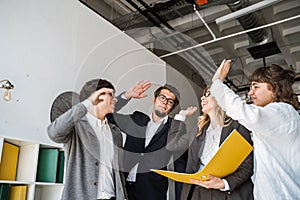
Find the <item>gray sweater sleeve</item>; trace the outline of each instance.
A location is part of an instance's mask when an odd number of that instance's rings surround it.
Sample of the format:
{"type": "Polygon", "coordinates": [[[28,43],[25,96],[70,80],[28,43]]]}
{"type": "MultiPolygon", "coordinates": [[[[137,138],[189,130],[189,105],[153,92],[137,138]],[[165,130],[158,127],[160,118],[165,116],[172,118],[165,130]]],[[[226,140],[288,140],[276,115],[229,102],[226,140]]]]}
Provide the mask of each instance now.
{"type": "Polygon", "coordinates": [[[79,103],[60,116],[48,126],[47,131],[49,136],[52,141],[59,143],[67,143],[75,127],[76,122],[77,122],[83,118],[87,113],[87,108],[81,103],[79,103]]]}

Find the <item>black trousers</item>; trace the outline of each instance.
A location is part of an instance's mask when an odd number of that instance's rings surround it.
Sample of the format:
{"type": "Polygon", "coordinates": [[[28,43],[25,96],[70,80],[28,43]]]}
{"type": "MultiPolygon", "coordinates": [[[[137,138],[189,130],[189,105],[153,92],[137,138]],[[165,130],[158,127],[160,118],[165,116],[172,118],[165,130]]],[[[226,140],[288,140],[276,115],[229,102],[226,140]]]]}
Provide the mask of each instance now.
{"type": "Polygon", "coordinates": [[[115,199],[117,198],[113,197],[109,199],[97,199],[100,200],[117,200],[115,199]]]}

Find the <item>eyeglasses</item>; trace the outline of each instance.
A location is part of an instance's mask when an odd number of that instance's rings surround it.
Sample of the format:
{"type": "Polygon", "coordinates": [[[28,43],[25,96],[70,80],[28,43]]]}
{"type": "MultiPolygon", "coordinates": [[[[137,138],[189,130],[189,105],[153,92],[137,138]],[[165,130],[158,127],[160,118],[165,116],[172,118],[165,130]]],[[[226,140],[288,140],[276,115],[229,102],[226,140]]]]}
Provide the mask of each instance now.
{"type": "Polygon", "coordinates": [[[209,90],[207,90],[203,95],[203,97],[207,97],[206,98],[210,96],[211,94],[209,90]]]}
{"type": "Polygon", "coordinates": [[[164,95],[163,94],[159,94],[157,97],[161,102],[166,103],[167,103],[167,105],[172,106],[176,103],[175,102],[173,99],[169,98],[168,98],[164,95]]]}

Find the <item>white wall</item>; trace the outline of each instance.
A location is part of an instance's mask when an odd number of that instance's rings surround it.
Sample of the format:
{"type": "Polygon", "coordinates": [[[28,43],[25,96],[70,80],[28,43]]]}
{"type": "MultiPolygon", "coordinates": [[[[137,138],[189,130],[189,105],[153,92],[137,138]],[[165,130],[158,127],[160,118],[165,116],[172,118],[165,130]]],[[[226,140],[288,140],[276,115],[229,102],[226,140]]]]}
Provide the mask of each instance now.
{"type": "Polygon", "coordinates": [[[140,79],[147,79],[153,81],[153,86],[148,92],[149,98],[141,100],[133,100],[122,112],[130,112],[137,106],[139,110],[148,112],[151,108],[153,93],[157,86],[166,82],[166,67],[164,62],[106,21],[76,0],[30,0],[26,1],[14,0],[0,0],[0,80],[8,79],[16,86],[12,93],[12,101],[6,103],[1,97],[5,91],[0,89],[0,135],[8,136],[48,143],[53,143],[47,138],[46,128],[50,121],[49,117],[51,105],[55,97],[63,91],[71,90],[78,92],[85,81],[94,78],[102,78],[107,79],[115,85],[118,93],[128,88],[140,79]]]}

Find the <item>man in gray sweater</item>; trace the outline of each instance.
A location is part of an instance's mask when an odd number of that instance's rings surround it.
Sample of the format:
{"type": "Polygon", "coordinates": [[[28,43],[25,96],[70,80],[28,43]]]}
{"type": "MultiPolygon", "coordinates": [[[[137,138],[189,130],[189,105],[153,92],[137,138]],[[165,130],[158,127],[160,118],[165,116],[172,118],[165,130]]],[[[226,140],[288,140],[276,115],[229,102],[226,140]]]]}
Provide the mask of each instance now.
{"type": "MultiPolygon", "coordinates": [[[[113,113],[115,108],[115,104],[117,100],[114,95],[115,90],[112,84],[108,81],[100,79],[94,79],[86,83],[80,91],[79,100],[81,102],[73,106],[54,120],[48,127],[48,136],[55,142],[64,144],[66,160],[66,171],[64,188],[62,196],[62,200],[68,200],[72,199],[81,200],[111,199],[122,200],[127,199],[124,187],[125,182],[122,173],[122,169],[121,165],[122,161],[122,136],[120,130],[114,125],[109,123],[106,118],[107,113],[113,113]]],[[[73,99],[64,95],[72,95],[72,93],[66,93],[59,96],[55,101],[65,104],[64,99],[73,99]]]]}

